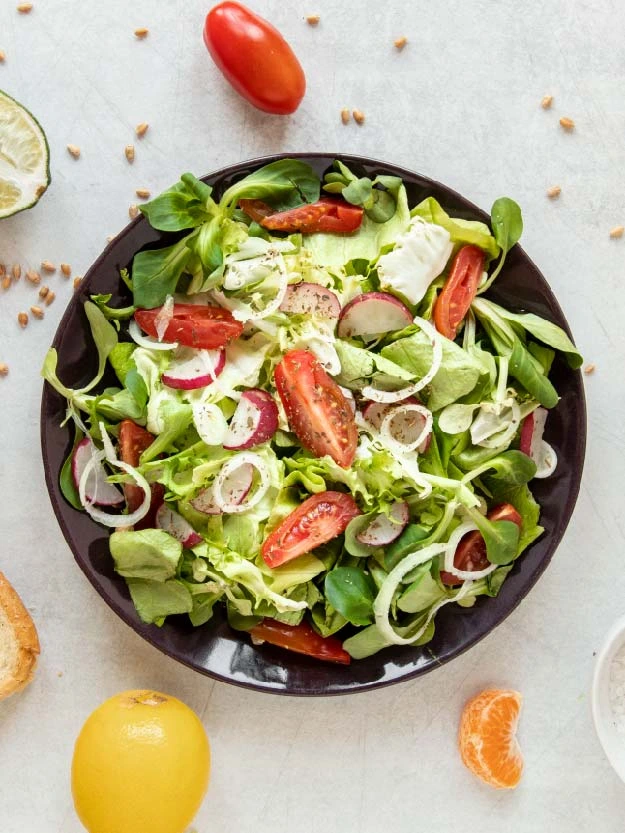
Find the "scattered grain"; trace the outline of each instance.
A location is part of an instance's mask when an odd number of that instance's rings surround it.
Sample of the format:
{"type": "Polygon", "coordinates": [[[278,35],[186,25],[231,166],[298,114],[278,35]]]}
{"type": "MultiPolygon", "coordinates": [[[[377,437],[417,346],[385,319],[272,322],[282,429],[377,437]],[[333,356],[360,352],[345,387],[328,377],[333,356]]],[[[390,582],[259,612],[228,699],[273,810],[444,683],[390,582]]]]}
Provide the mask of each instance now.
{"type": "Polygon", "coordinates": [[[553,96],[551,95],[546,95],[542,98],[541,103],[541,107],[546,110],[551,108],[553,101],[553,96]]]}
{"type": "Polygon", "coordinates": [[[575,124],[573,120],[567,117],[562,117],[558,120],[562,128],[567,131],[571,131],[575,128],[575,124]]]}
{"type": "Polygon", "coordinates": [[[584,366],[584,374],[589,375],[593,374],[596,368],[596,366],[594,363],[590,363],[584,366]]]}
{"type": "Polygon", "coordinates": [[[625,232],[625,227],[621,225],[612,228],[609,233],[610,238],[615,239],[621,238],[625,232]]]}
{"type": "Polygon", "coordinates": [[[56,295],[54,291],[49,291],[45,299],[45,302],[46,306],[50,306],[54,301],[56,297],[56,295]]]}
{"type": "Polygon", "coordinates": [[[4,63],[6,59],[6,53],[2,50],[0,50],[0,63],[4,63]]]}
{"type": "Polygon", "coordinates": [[[547,196],[551,199],[555,199],[559,197],[561,193],[561,186],[555,185],[548,188],[547,192],[547,196]]]}
{"type": "Polygon", "coordinates": [[[344,125],[346,125],[349,123],[351,116],[349,109],[345,108],[344,107],[341,111],[341,120],[344,125]]]}
{"type": "Polygon", "coordinates": [[[66,277],[70,277],[71,273],[71,267],[69,264],[65,263],[61,263],[60,265],[61,273],[66,277]]]}
{"type": "Polygon", "coordinates": [[[314,26],[318,25],[320,21],[320,16],[319,14],[315,14],[313,15],[309,15],[306,17],[306,21],[309,25],[314,26]]]}
{"type": "Polygon", "coordinates": [[[137,39],[145,39],[149,33],[148,29],[144,27],[140,27],[140,28],[135,29],[134,34],[137,39]]]}
{"type": "Polygon", "coordinates": [[[7,290],[10,288],[12,281],[11,282],[11,277],[7,275],[5,275],[2,279],[2,284],[1,282],[2,288],[3,290],[7,290]]]}
{"type": "Polygon", "coordinates": [[[9,369],[8,365],[4,362],[0,362],[0,375],[1,377],[5,377],[8,375],[9,369]]]}
{"type": "Polygon", "coordinates": [[[77,159],[80,157],[81,153],[80,148],[77,146],[72,144],[68,144],[67,149],[70,154],[73,158],[77,159]]]}
{"type": "Polygon", "coordinates": [[[107,243],[108,243],[112,242],[115,238],[115,235],[108,235],[106,238],[107,243]]]}
{"type": "Polygon", "coordinates": [[[137,136],[139,137],[143,137],[146,133],[148,131],[149,127],[148,123],[143,122],[139,124],[138,124],[135,130],[137,136]]]}
{"type": "Polygon", "coordinates": [[[145,188],[138,188],[140,189],[136,189],[136,196],[142,199],[149,199],[149,198],[151,194],[150,190],[145,188]]]}
{"type": "Polygon", "coordinates": [[[394,45],[397,50],[401,51],[406,45],[408,41],[407,42],[407,37],[403,36],[398,38],[394,41],[394,45]]]}
{"type": "Polygon", "coordinates": [[[19,312],[17,318],[18,322],[21,327],[24,328],[27,326],[29,318],[28,319],[28,314],[24,312],[19,312]]]}
{"type": "Polygon", "coordinates": [[[40,299],[45,299],[47,295],[48,295],[50,291],[48,286],[44,285],[39,290],[38,294],[40,299]]]}
{"type": "Polygon", "coordinates": [[[130,218],[133,219],[137,217],[139,213],[139,209],[137,205],[133,204],[129,206],[128,213],[130,218]]]}
{"type": "Polygon", "coordinates": [[[132,164],[135,158],[135,150],[134,145],[130,144],[126,146],[124,151],[127,161],[132,164]]]}
{"type": "Polygon", "coordinates": [[[73,285],[74,291],[78,289],[82,281],[82,276],[76,276],[73,281],[73,285]]]}
{"type": "Polygon", "coordinates": [[[21,266],[18,264],[13,264],[11,272],[14,280],[17,281],[21,278],[21,266]]]}
{"type": "Polygon", "coordinates": [[[26,276],[27,280],[34,285],[38,285],[41,280],[40,274],[38,272],[31,270],[26,270],[26,276]]]}
{"type": "Polygon", "coordinates": [[[34,317],[40,320],[44,318],[44,312],[42,308],[38,306],[34,305],[30,307],[30,310],[34,317]]]}
{"type": "Polygon", "coordinates": [[[354,109],[352,112],[353,117],[357,124],[360,125],[364,124],[365,120],[365,116],[364,112],[358,109],[354,109]]]}
{"type": "Polygon", "coordinates": [[[17,11],[22,14],[27,14],[31,12],[33,8],[33,4],[31,3],[20,3],[22,4],[17,5],[17,11]]]}
{"type": "Polygon", "coordinates": [[[51,274],[56,272],[56,266],[52,262],[48,260],[41,261],[41,269],[46,272],[51,274]]]}

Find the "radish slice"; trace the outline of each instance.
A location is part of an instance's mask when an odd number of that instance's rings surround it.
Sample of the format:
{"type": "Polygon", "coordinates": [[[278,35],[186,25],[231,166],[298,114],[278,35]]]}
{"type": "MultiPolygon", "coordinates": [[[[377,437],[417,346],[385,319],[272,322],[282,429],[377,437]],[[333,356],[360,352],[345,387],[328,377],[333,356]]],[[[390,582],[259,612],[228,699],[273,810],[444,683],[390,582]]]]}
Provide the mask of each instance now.
{"type": "Polygon", "coordinates": [[[160,342],[159,340],[143,335],[136,321],[134,319],[129,322],[128,330],[129,334],[135,343],[142,347],[153,350],[172,350],[178,348],[178,342],[173,342],[169,343],[165,342],[160,342]]]}
{"type": "Polygon", "coordinates": [[[224,449],[233,450],[244,450],[267,441],[274,435],[278,427],[278,408],[274,400],[268,392],[258,389],[249,389],[242,394],[223,442],[224,449]]]}
{"type": "Polygon", "coordinates": [[[390,410],[383,418],[379,433],[388,445],[389,441],[397,446],[399,450],[405,453],[422,448],[431,436],[432,428],[432,413],[421,404],[403,403],[390,410]]]}
{"type": "Polygon", "coordinates": [[[382,292],[368,292],[356,296],[344,307],[341,313],[337,331],[337,335],[341,338],[361,337],[366,341],[370,341],[386,333],[402,329],[411,324],[413,320],[411,312],[406,305],[393,295],[382,292]]]}
{"type": "Polygon", "coordinates": [[[341,313],[341,307],[338,297],[332,291],[321,285],[308,282],[301,282],[297,284],[288,286],[285,297],[280,306],[280,310],[288,313],[314,315],[325,319],[337,319],[341,313]]]}
{"type": "Polygon", "coordinates": [[[191,348],[186,348],[181,351],[179,356],[173,359],[168,369],[162,376],[162,382],[173,389],[192,390],[210,385],[223,370],[225,365],[225,353],[224,349],[214,350],[198,350],[191,348]]]}
{"type": "Polygon", "coordinates": [[[458,546],[462,538],[468,533],[477,530],[477,526],[471,522],[465,522],[457,527],[449,538],[444,558],[444,570],[450,573],[456,577],[465,581],[474,581],[485,577],[491,573],[497,568],[498,564],[490,564],[487,568],[477,571],[466,571],[455,568],[454,563],[455,554],[458,546]]]}
{"type": "Polygon", "coordinates": [[[424,408],[413,396],[397,405],[386,405],[378,403],[368,403],[363,412],[364,419],[381,432],[382,437],[386,440],[390,439],[396,446],[398,451],[416,450],[420,453],[424,453],[428,450],[431,440],[432,419],[431,412],[424,408]],[[386,429],[382,431],[382,425],[386,423],[386,429]],[[385,422],[390,417],[389,421],[385,422]]]}
{"type": "Polygon", "coordinates": [[[165,503],[162,503],[156,513],[156,523],[159,528],[165,531],[182,543],[184,547],[190,548],[202,542],[202,538],[184,518],[165,503]]]}
{"type": "MultiPolygon", "coordinates": [[[[254,468],[250,465],[240,465],[239,467],[227,474],[221,483],[221,497],[226,496],[229,505],[239,505],[244,501],[252,487],[254,468]]],[[[223,514],[222,504],[216,501],[213,484],[201,492],[191,501],[191,505],[198,511],[211,515],[223,514]]]]}
{"type": "Polygon", "coordinates": [[[165,302],[155,318],[155,324],[158,340],[160,342],[162,342],[166,331],[174,315],[174,300],[172,295],[168,295],[165,302]]]}
{"type": "Polygon", "coordinates": [[[526,417],[523,423],[520,440],[520,450],[529,456],[537,466],[535,477],[539,479],[543,479],[551,475],[557,466],[557,455],[555,451],[543,438],[548,411],[544,407],[539,407],[526,417]]]}
{"type": "Polygon", "coordinates": [[[218,445],[222,445],[224,439],[228,430],[228,424],[222,411],[218,405],[201,402],[195,402],[192,404],[193,416],[193,421],[198,434],[204,443],[210,446],[218,445]]]}
{"type": "Polygon", "coordinates": [[[375,402],[384,403],[393,403],[402,401],[427,386],[436,375],[440,367],[442,359],[442,339],[440,335],[429,322],[416,316],[413,321],[430,339],[433,349],[432,363],[427,373],[417,382],[396,391],[383,391],[372,386],[365,386],[362,390],[362,394],[365,398],[375,402]]]}
{"type": "Polygon", "coordinates": [[[99,425],[104,447],[103,451],[96,451],[88,461],[82,473],[78,487],[79,497],[81,503],[89,515],[98,522],[106,526],[118,528],[122,523],[126,527],[132,527],[149,512],[151,501],[151,489],[146,479],[133,467],[117,458],[104,424],[100,421],[99,425]],[[114,466],[129,474],[133,479],[138,487],[142,489],[144,496],[142,503],[135,512],[124,515],[116,514],[112,515],[94,506],[88,499],[86,493],[86,486],[92,471],[105,459],[114,466]]]}
{"type": "MultiPolygon", "coordinates": [[[[85,497],[90,504],[100,506],[118,506],[123,504],[125,500],[123,495],[116,486],[107,481],[107,472],[100,461],[99,464],[91,466],[91,472],[85,483],[85,497]]],[[[76,488],[78,489],[84,471],[87,465],[99,451],[89,437],[85,437],[77,446],[74,452],[71,465],[73,478],[76,488]]]]}
{"type": "Polygon", "coordinates": [[[356,536],[357,540],[366,545],[375,546],[383,546],[388,544],[398,538],[408,522],[409,518],[409,511],[408,504],[402,500],[394,504],[392,508],[389,516],[382,513],[376,516],[361,533],[356,536]]]}
{"type": "Polygon", "coordinates": [[[270,482],[269,472],[265,463],[260,456],[252,452],[243,452],[228,460],[223,466],[212,484],[214,500],[222,512],[230,514],[244,512],[256,506],[264,496],[269,488],[270,482]],[[236,500],[230,495],[227,485],[229,478],[243,469],[242,478],[253,480],[253,473],[249,469],[255,469],[259,476],[260,482],[250,497],[248,497],[251,484],[242,500],[236,500]]]}

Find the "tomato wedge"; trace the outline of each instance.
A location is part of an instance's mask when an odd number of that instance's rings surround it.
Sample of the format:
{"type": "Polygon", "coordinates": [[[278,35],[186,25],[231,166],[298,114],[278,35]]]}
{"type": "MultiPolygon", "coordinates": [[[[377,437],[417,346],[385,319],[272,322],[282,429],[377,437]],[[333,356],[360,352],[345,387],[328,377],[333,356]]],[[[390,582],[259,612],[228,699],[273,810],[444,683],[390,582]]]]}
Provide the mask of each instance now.
{"type": "Polygon", "coordinates": [[[466,245],[459,250],[453,262],[450,273],[434,305],[433,317],[436,328],[441,334],[451,340],[455,339],[458,327],[465,317],[476,294],[479,281],[484,269],[485,255],[483,251],[476,246],[466,245]]]}
{"type": "MultiPolygon", "coordinates": [[[[125,419],[120,423],[119,434],[119,446],[121,459],[125,462],[134,467],[138,466],[141,454],[151,445],[155,438],[152,434],[129,419],[125,419]]],[[[163,501],[165,492],[164,485],[154,482],[151,486],[151,496],[150,507],[147,514],[135,524],[135,529],[153,528],[156,524],[155,519],[156,511],[163,501]]],[[[129,512],[134,512],[142,503],[144,496],[143,490],[135,484],[124,484],[123,488],[129,512]]],[[[119,520],[123,521],[123,517],[119,520]]]]}
{"type": "Polygon", "coordinates": [[[306,86],[305,75],[295,54],[278,30],[265,20],[238,2],[222,2],[211,9],[206,18],[203,35],[206,46],[217,67],[237,92],[258,109],[273,114],[289,114],[296,110],[305,94],[306,86]]]}
{"type": "Polygon", "coordinates": [[[298,625],[287,625],[271,619],[265,619],[249,631],[254,641],[262,641],[299,653],[314,657],[318,659],[348,665],[351,661],[351,657],[342,647],[341,641],[335,637],[322,637],[307,623],[303,622],[298,625]]]}
{"type": "Polygon", "coordinates": [[[286,517],[278,527],[270,533],[262,546],[262,557],[269,567],[274,568],[290,561],[337,537],[344,531],[351,520],[361,514],[352,496],[345,493],[333,491],[326,491],[308,497],[299,507],[286,517]]]}
{"type": "Polygon", "coordinates": [[[363,207],[353,205],[343,200],[327,197],[323,197],[316,202],[280,212],[276,212],[268,205],[260,200],[240,200],[240,208],[262,226],[271,231],[313,233],[318,232],[349,233],[358,229],[363,221],[363,207]]]}
{"type": "MultiPolygon", "coordinates": [[[[486,569],[490,563],[487,558],[486,545],[483,537],[479,531],[472,531],[463,536],[457,547],[454,559],[454,567],[459,570],[471,572],[486,569]]],[[[494,508],[486,515],[490,521],[509,521],[515,523],[520,529],[522,526],[522,518],[515,508],[511,504],[505,503],[494,508]]],[[[462,580],[450,572],[441,571],[440,576],[442,583],[448,586],[462,585],[462,580]]]]}
{"type": "Polygon", "coordinates": [[[329,377],[314,354],[304,349],[287,352],[275,369],[274,381],[290,426],[304,447],[320,458],[327,453],[339,465],[347,469],[353,461],[358,441],[358,432],[352,411],[339,386],[329,377]]]}
{"type": "MultiPolygon", "coordinates": [[[[184,346],[207,349],[221,348],[231,340],[239,336],[243,330],[243,324],[235,320],[229,311],[220,307],[203,306],[190,304],[174,304],[172,316],[161,339],[166,342],[178,342],[184,346]]],[[[137,309],[134,315],[136,322],[144,332],[153,337],[158,337],[156,319],[162,307],[152,309],[137,309]]]]}

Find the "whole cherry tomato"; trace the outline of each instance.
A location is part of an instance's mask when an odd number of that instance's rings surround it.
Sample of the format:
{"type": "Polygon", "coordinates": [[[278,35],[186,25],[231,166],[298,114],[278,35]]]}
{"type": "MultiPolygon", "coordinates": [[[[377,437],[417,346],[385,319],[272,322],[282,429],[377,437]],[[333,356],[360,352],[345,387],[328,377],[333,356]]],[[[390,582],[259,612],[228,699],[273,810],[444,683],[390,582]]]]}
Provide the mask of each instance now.
{"type": "Polygon", "coordinates": [[[281,34],[268,22],[237,2],[222,2],[211,9],[206,18],[204,30],[204,40],[210,54],[223,75],[240,94],[258,109],[275,114],[289,114],[296,110],[305,94],[306,84],[304,73],[296,56],[281,34]]]}

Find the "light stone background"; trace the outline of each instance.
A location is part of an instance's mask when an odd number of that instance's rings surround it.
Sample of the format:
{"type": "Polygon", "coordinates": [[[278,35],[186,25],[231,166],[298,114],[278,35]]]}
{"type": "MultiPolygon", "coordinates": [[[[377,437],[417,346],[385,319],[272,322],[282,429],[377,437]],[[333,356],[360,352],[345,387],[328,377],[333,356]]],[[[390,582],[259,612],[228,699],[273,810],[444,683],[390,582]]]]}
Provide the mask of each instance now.
{"type": "Polygon", "coordinates": [[[36,209],[0,223],[0,261],[37,267],[42,258],[68,262],[81,275],[105,245],[105,237],[122,229],[136,188],[165,189],[186,169],[201,174],[239,160],[278,151],[330,151],[362,153],[403,165],[446,182],[486,209],[499,194],[510,194],[524,207],[524,245],[555,289],[584,354],[598,369],[588,380],[589,444],[585,475],[576,514],[550,568],[520,608],[479,646],[427,677],[380,691],[337,699],[298,700],[253,693],[208,680],[155,651],[115,617],[78,571],[53,517],[43,480],[38,437],[41,362],[72,289],[59,275],[48,281],[59,297],[44,317],[21,332],[15,317],[37,294],[23,281],[0,298],[0,360],[10,364],[10,377],[0,380],[0,567],[12,579],[37,621],[43,649],[36,680],[24,693],[0,704],[0,830],[4,833],[79,833],[68,788],[72,744],[85,718],[105,697],[127,688],[153,686],[181,697],[200,713],[212,742],[214,766],[210,791],[195,824],[199,832],[235,830],[245,833],[371,833],[540,831],[621,833],[625,827],[625,789],[604,758],[591,723],[589,691],[594,655],[608,626],[625,610],[623,483],[625,412],[623,293],[625,240],[609,240],[608,229],[625,221],[623,61],[625,22],[619,0],[464,0],[365,2],[255,0],[254,7],[281,28],[300,57],[309,78],[306,99],[293,117],[270,117],[253,110],[227,87],[206,54],[200,32],[208,4],[199,0],[37,0],[30,16],[17,15],[14,0],[1,0],[0,45],[8,57],[0,69],[0,86],[32,109],[47,131],[52,154],[52,186],[36,209]],[[514,793],[498,793],[481,785],[462,767],[456,748],[457,717],[465,699],[487,685],[517,687],[526,699],[519,733],[527,767],[523,782],[514,793]],[[342,126],[338,113],[344,105],[365,111],[366,125],[342,126]],[[560,115],[575,119],[576,130],[568,135],[557,125],[560,115]],[[144,120],[151,126],[144,140],[134,140],[133,127],[144,120]],[[544,192],[554,183],[563,186],[561,199],[549,202],[544,192]],[[128,166],[122,149],[135,141],[135,166],[128,166]],[[403,34],[410,40],[403,53],[395,51],[392,41],[403,34]],[[551,112],[539,108],[546,92],[555,96],[551,112]],[[151,29],[145,42],[132,37],[138,25],[151,29]],[[322,15],[317,29],[302,18],[313,11],[322,15]],[[81,147],[77,162],[64,149],[69,142],[81,147]]]}

